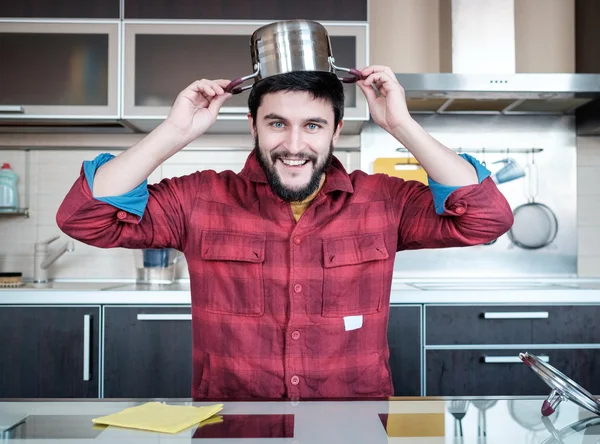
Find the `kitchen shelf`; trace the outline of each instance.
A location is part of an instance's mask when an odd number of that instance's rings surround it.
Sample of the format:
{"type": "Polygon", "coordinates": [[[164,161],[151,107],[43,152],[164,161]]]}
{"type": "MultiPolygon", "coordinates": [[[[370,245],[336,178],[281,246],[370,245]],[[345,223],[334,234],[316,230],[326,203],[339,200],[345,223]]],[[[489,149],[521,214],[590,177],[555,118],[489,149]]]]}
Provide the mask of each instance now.
{"type": "MultiPolygon", "coordinates": [[[[501,154],[529,154],[534,153],[534,154],[542,152],[545,149],[541,148],[478,148],[465,148],[460,147],[456,148],[452,148],[452,150],[458,153],[462,153],[501,154]]],[[[404,147],[395,148],[397,152],[410,152],[404,147]]]]}
{"type": "Polygon", "coordinates": [[[18,197],[20,198],[19,203],[24,206],[18,208],[8,207],[0,207],[0,216],[23,216],[28,219],[30,215],[30,191],[31,169],[31,162],[30,149],[25,149],[24,154],[25,160],[24,165],[25,167],[23,176],[18,179],[23,181],[23,195],[18,197]]]}
{"type": "Polygon", "coordinates": [[[29,208],[18,208],[14,209],[12,208],[8,208],[6,209],[0,208],[0,216],[23,216],[27,218],[29,218],[29,208]]]}

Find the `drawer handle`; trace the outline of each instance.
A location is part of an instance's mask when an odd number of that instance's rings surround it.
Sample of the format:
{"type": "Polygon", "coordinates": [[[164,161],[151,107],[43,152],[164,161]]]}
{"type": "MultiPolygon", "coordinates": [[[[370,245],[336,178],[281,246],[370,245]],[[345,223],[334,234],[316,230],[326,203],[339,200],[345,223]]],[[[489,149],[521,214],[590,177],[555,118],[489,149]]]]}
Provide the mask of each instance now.
{"type": "Polygon", "coordinates": [[[142,321],[166,321],[170,320],[179,321],[187,321],[192,319],[192,314],[137,314],[137,320],[142,321]]]}
{"type": "MultiPolygon", "coordinates": [[[[522,363],[521,359],[517,356],[485,356],[482,361],[486,364],[501,364],[522,363]]],[[[536,355],[539,359],[545,362],[549,362],[549,356],[544,356],[536,355]]]]}
{"type": "Polygon", "coordinates": [[[14,105],[16,106],[10,105],[0,105],[0,113],[19,113],[21,114],[25,112],[24,107],[22,106],[14,105]]]}
{"type": "Polygon", "coordinates": [[[83,336],[83,381],[90,381],[90,361],[91,355],[90,351],[91,327],[91,315],[84,315],[83,336]]]}
{"type": "Polygon", "coordinates": [[[486,319],[549,319],[549,312],[484,312],[482,316],[486,319]]]}

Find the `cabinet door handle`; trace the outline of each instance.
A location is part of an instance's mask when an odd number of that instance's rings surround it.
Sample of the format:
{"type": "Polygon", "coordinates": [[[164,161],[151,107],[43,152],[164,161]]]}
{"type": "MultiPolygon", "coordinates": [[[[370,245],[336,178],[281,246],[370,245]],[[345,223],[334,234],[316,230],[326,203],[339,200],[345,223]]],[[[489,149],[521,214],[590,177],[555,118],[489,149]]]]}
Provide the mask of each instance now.
{"type": "Polygon", "coordinates": [[[549,319],[549,312],[484,312],[482,316],[486,319],[549,319]]]}
{"type": "Polygon", "coordinates": [[[164,321],[168,320],[181,321],[187,321],[192,319],[192,314],[137,314],[137,320],[142,321],[164,321]]]}
{"type": "Polygon", "coordinates": [[[83,342],[83,381],[90,381],[90,354],[91,326],[91,315],[87,314],[84,317],[83,342]]]}
{"type": "MultiPolygon", "coordinates": [[[[485,356],[483,360],[484,364],[501,364],[520,363],[523,361],[517,356],[485,356]]],[[[536,355],[539,359],[545,362],[549,362],[549,356],[540,355],[536,355]]]]}
{"type": "Polygon", "coordinates": [[[25,111],[23,106],[13,105],[0,105],[0,113],[24,113],[25,111]]]}

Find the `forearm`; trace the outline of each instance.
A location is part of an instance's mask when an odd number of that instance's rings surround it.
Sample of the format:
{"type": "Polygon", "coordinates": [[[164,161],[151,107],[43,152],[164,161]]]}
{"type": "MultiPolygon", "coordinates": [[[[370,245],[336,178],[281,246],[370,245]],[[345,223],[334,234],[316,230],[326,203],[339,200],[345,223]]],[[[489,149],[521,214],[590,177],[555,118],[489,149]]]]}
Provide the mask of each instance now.
{"type": "Polygon", "coordinates": [[[129,192],[149,177],[156,168],[182,148],[182,137],[180,133],[167,123],[163,123],[136,144],[108,162],[98,168],[95,174],[93,184],[93,197],[117,196],[129,192]]]}
{"type": "Polygon", "coordinates": [[[450,186],[464,186],[478,183],[477,173],[473,166],[467,161],[451,150],[439,142],[429,134],[415,121],[411,119],[394,130],[392,134],[417,160],[425,170],[430,178],[439,183],[450,186]]]}

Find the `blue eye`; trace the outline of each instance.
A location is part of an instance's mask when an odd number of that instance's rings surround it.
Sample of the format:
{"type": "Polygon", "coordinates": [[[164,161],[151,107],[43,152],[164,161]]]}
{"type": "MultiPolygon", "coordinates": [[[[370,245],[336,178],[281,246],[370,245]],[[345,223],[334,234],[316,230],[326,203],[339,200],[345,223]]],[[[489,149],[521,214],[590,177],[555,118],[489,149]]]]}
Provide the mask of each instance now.
{"type": "Polygon", "coordinates": [[[319,128],[319,126],[313,123],[309,123],[307,126],[309,130],[315,130],[319,128]]]}
{"type": "Polygon", "coordinates": [[[272,125],[273,127],[278,128],[283,128],[284,126],[285,125],[281,122],[273,122],[272,125]]]}

